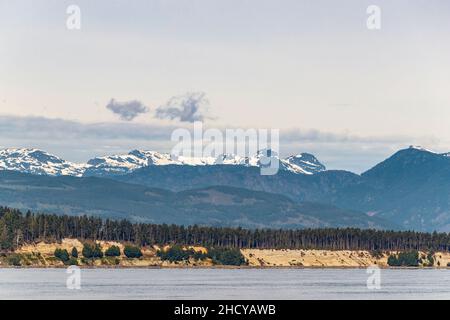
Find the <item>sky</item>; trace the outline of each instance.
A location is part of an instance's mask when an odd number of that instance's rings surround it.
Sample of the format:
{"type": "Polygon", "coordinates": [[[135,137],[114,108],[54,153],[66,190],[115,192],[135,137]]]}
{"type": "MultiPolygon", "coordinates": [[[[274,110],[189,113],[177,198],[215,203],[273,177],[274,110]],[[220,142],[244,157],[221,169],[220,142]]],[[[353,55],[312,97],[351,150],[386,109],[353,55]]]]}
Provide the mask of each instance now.
{"type": "Polygon", "coordinates": [[[202,121],[207,128],[274,128],[280,130],[280,154],[285,156],[302,152],[314,153],[328,168],[363,172],[401,148],[418,145],[440,152],[450,152],[450,40],[450,3],[446,0],[411,1],[319,0],[315,1],[285,0],[178,0],[114,1],[0,0],[0,147],[37,147],[74,162],[86,161],[95,156],[125,152],[137,148],[169,152],[173,144],[170,140],[171,131],[180,127],[190,128],[194,120],[202,121]],[[367,27],[367,9],[371,4],[380,7],[380,29],[372,30],[367,27]],[[80,8],[80,29],[68,30],[67,21],[72,14],[65,11],[72,4],[80,8]]]}

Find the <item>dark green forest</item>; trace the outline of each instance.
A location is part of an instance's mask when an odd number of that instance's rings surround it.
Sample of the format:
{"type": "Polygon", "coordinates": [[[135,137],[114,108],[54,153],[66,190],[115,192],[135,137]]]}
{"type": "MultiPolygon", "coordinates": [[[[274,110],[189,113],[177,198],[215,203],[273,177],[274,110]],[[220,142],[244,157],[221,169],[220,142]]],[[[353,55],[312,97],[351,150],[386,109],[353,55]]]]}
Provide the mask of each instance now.
{"type": "Polygon", "coordinates": [[[187,249],[179,245],[175,245],[166,250],[158,250],[157,256],[164,260],[172,262],[189,260],[190,259],[199,260],[212,259],[213,264],[226,265],[233,265],[237,266],[246,264],[246,260],[238,248],[207,248],[207,252],[205,253],[197,251],[191,248],[187,249]]]}
{"type": "Polygon", "coordinates": [[[44,214],[33,213],[29,212],[23,213],[17,210],[4,207],[0,207],[0,249],[4,251],[12,250],[24,243],[29,243],[39,241],[58,241],[64,238],[77,238],[81,240],[101,240],[130,242],[140,246],[159,244],[201,245],[208,247],[277,249],[316,249],[339,250],[391,250],[408,251],[412,250],[435,251],[450,251],[450,235],[446,233],[428,233],[408,231],[383,231],[379,230],[347,228],[299,229],[295,230],[275,229],[255,229],[227,228],[200,226],[161,225],[144,223],[132,223],[126,220],[111,220],[88,216],[75,216],[44,214]]]}

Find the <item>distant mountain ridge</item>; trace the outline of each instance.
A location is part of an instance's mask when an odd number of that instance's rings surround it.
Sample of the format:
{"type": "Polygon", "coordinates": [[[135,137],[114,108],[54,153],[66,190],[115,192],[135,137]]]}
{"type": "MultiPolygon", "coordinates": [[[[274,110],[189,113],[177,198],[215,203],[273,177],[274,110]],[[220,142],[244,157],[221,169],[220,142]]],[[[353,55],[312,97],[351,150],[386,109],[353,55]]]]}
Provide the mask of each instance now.
{"type": "MultiPolygon", "coordinates": [[[[0,157],[0,166],[6,164],[6,170],[0,172],[3,176],[8,177],[10,166],[16,171],[36,172],[40,175],[26,174],[23,179],[32,181],[39,179],[39,188],[50,188],[54,182],[48,175],[66,178],[94,181],[87,177],[92,175],[105,182],[103,186],[114,180],[132,189],[131,186],[149,188],[179,193],[214,187],[233,188],[250,192],[264,192],[269,199],[273,195],[281,196],[297,204],[313,203],[325,206],[323,213],[328,212],[330,207],[336,207],[342,210],[359,212],[371,217],[382,219],[402,228],[424,231],[450,231],[450,158],[447,153],[442,154],[433,152],[420,147],[411,146],[398,152],[360,175],[346,171],[326,170],[314,157],[307,154],[289,157],[280,162],[281,170],[274,176],[262,176],[258,167],[258,155],[249,160],[248,164],[233,156],[229,156],[203,163],[203,159],[190,159],[184,164],[185,159],[177,159],[180,164],[174,165],[168,156],[155,152],[133,151],[126,155],[95,158],[78,172],[71,168],[69,164],[60,159],[35,151],[15,154],[15,159],[0,157]],[[314,174],[305,174],[285,169],[283,164],[296,165],[299,159],[304,170],[318,169],[314,174]],[[26,159],[28,164],[22,163],[16,159],[26,159]],[[80,177],[82,171],[82,179],[70,177],[71,174],[80,177]],[[40,158],[40,167],[35,161],[40,158]],[[51,170],[49,174],[44,170],[51,170]]],[[[12,188],[16,191],[14,198],[5,204],[18,207],[21,205],[20,190],[24,190],[26,195],[34,189],[25,182],[20,185],[12,184],[5,178],[1,187],[3,193],[12,188]]],[[[89,196],[93,205],[96,197],[104,197],[108,189],[90,190],[86,184],[83,188],[92,192],[89,196]]],[[[41,197],[28,201],[27,206],[40,208],[39,204],[48,201],[42,192],[41,197]]],[[[53,205],[48,209],[63,211],[72,206],[61,202],[57,205],[53,205]]],[[[88,212],[96,212],[96,205],[90,206],[86,203],[88,212]]],[[[133,216],[133,200],[129,214],[133,216]]],[[[233,210],[239,213],[239,206],[235,206],[233,210]]],[[[123,197],[117,192],[118,202],[123,197]]],[[[247,207],[242,203],[242,210],[247,207]]],[[[9,199],[5,195],[4,202],[9,199]]],[[[267,203],[267,208],[273,208],[267,203]]]]}
{"type": "MultiPolygon", "coordinates": [[[[230,165],[250,167],[258,167],[261,165],[260,160],[264,153],[260,151],[255,155],[251,157],[243,157],[229,154],[216,157],[185,157],[181,156],[176,158],[167,153],[161,153],[154,151],[134,150],[126,154],[113,155],[93,158],[86,163],[79,164],[66,161],[58,157],[37,149],[25,148],[9,148],[5,149],[0,149],[0,170],[8,170],[34,174],[42,174],[58,176],[64,175],[75,176],[104,176],[128,174],[138,169],[149,166],[177,165],[188,166],[195,166],[230,165]]],[[[287,171],[298,174],[312,174],[326,170],[325,166],[318,161],[313,155],[306,153],[291,156],[285,159],[279,159],[280,170],[287,171]]]]}
{"type": "Polygon", "coordinates": [[[362,174],[362,181],[361,188],[366,194],[370,194],[370,198],[366,196],[365,201],[360,201],[356,207],[367,212],[370,211],[381,217],[395,221],[403,225],[407,228],[415,229],[434,230],[429,227],[442,231],[450,232],[450,158],[444,154],[440,154],[421,148],[411,147],[399,151],[384,161],[362,174]]]}
{"type": "MultiPolygon", "coordinates": [[[[138,169],[150,166],[178,165],[185,166],[203,166],[228,165],[250,167],[260,167],[261,164],[260,159],[265,154],[262,150],[252,157],[243,157],[231,154],[224,154],[217,157],[190,157],[180,156],[176,158],[167,153],[161,153],[153,151],[133,150],[127,154],[97,157],[88,161],[88,166],[85,171],[84,176],[107,176],[119,174],[128,174],[138,169]]],[[[312,174],[326,170],[325,166],[318,161],[313,155],[305,153],[281,159],[275,156],[279,161],[280,170],[287,171],[298,174],[312,174]]]]}
{"type": "Polygon", "coordinates": [[[297,202],[316,202],[364,212],[368,215],[381,217],[407,229],[431,231],[450,231],[450,158],[444,154],[435,153],[419,147],[410,147],[396,153],[376,166],[360,175],[345,171],[329,170],[310,175],[297,175],[283,170],[273,176],[261,176],[256,168],[224,167],[219,166],[180,168],[175,166],[159,167],[145,167],[123,176],[116,176],[112,178],[125,182],[178,191],[214,185],[241,187],[252,190],[282,194],[297,202]]]}
{"type": "Polygon", "coordinates": [[[41,150],[30,148],[7,148],[5,149],[0,149],[0,170],[5,170],[18,171],[24,173],[38,174],[55,175],[55,176],[62,175],[81,176],[88,166],[84,164],[78,164],[67,161],[41,150]]]}
{"type": "Polygon", "coordinates": [[[257,228],[301,228],[344,227],[375,228],[380,229],[393,228],[396,226],[385,220],[377,217],[370,217],[358,211],[342,209],[329,205],[310,202],[298,203],[282,195],[233,187],[218,186],[175,192],[116,181],[105,178],[37,175],[8,171],[0,171],[0,204],[24,210],[61,214],[80,215],[93,215],[105,218],[116,219],[123,218],[136,222],[141,222],[192,225],[203,225],[257,228]]]}

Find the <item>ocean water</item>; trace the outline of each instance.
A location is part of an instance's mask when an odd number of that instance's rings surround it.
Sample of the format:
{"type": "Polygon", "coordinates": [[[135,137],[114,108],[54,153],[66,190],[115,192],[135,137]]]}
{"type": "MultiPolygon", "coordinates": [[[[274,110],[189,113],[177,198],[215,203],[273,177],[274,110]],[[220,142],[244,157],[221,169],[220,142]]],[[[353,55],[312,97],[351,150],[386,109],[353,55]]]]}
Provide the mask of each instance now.
{"type": "Polygon", "coordinates": [[[368,288],[367,281],[370,276],[365,269],[80,269],[80,289],[68,289],[66,285],[67,279],[70,275],[66,273],[66,269],[0,269],[0,299],[207,299],[450,299],[450,270],[426,269],[380,269],[380,289],[368,288]]]}

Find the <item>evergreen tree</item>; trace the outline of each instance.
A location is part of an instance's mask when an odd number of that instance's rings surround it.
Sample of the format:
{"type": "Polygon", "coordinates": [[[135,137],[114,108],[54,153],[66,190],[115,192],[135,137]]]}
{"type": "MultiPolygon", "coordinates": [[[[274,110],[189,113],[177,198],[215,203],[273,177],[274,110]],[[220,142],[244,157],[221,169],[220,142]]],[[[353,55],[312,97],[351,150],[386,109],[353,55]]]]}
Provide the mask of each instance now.
{"type": "Polygon", "coordinates": [[[78,258],[78,251],[76,247],[73,247],[71,251],[71,256],[74,258],[78,258]]]}
{"type": "Polygon", "coordinates": [[[105,252],[105,256],[112,257],[116,257],[120,256],[120,248],[118,246],[112,245],[112,246],[108,248],[105,252]]]}
{"type": "Polygon", "coordinates": [[[103,253],[99,244],[97,243],[93,244],[85,243],[83,246],[83,248],[82,253],[84,258],[89,258],[87,259],[94,258],[101,258],[103,257],[103,253]]]}
{"type": "Polygon", "coordinates": [[[68,251],[65,249],[56,248],[54,252],[54,256],[60,260],[65,263],[69,261],[70,257],[68,251]]]}
{"type": "Polygon", "coordinates": [[[124,253],[126,257],[131,258],[139,258],[142,256],[142,252],[141,251],[138,247],[129,245],[126,245],[124,249],[124,253]]]}

